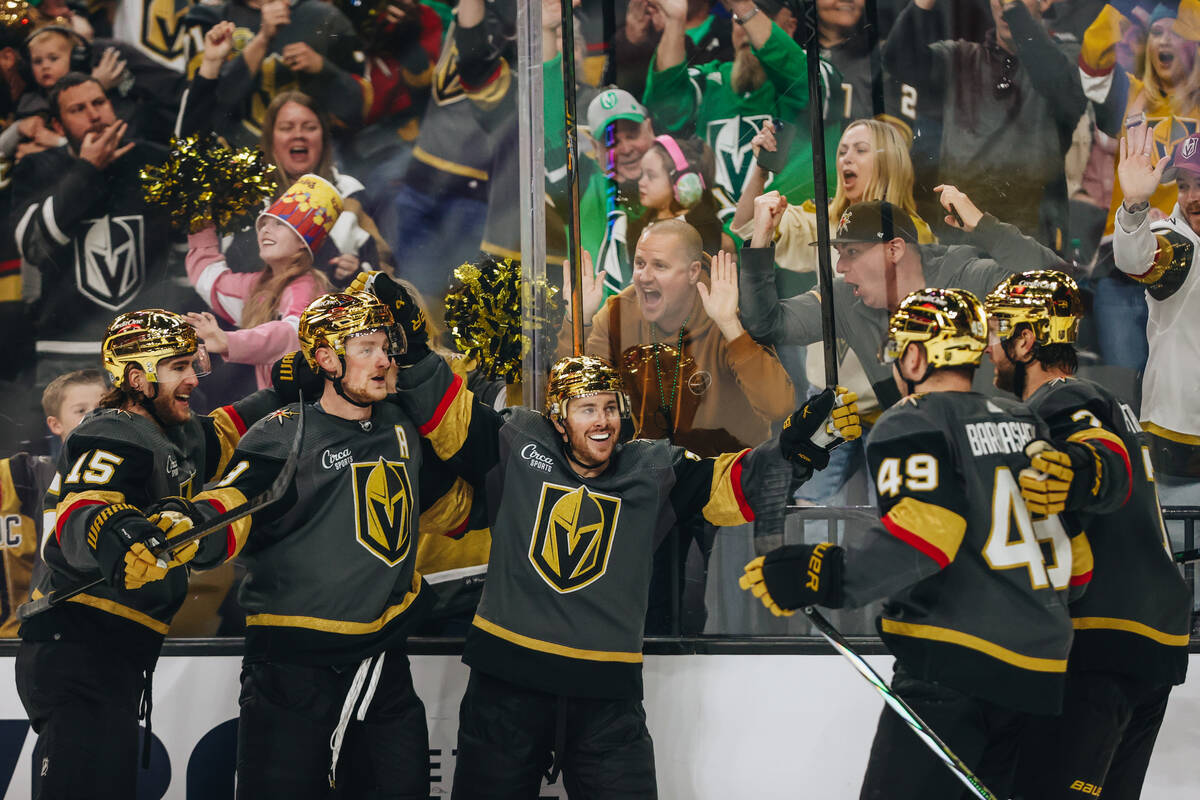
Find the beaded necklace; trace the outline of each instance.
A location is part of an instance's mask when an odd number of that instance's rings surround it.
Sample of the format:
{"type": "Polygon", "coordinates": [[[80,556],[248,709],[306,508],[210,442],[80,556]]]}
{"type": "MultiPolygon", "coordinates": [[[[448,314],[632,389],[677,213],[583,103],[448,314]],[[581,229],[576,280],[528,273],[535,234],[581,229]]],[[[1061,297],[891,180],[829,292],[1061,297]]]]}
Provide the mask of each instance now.
{"type": "Polygon", "coordinates": [[[675,372],[672,391],[669,396],[665,394],[663,385],[659,355],[659,349],[655,349],[654,356],[656,376],[660,394],[660,410],[665,411],[667,430],[673,430],[672,417],[672,412],[681,377],[683,362],[683,343],[686,326],[690,319],[690,315],[685,319],[679,329],[677,340],[677,368],[675,372]]]}

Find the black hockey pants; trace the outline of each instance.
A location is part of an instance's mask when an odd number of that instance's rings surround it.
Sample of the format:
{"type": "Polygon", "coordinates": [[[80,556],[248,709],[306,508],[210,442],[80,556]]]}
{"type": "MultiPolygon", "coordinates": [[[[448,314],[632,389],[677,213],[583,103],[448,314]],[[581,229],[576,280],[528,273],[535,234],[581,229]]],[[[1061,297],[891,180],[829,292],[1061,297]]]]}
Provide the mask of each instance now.
{"type": "Polygon", "coordinates": [[[556,754],[568,795],[574,800],[652,800],[657,797],[652,740],[646,727],[644,710],[639,700],[565,698],[524,688],[473,670],[460,709],[457,758],[452,795],[455,800],[537,800],[543,776],[550,770],[557,741],[562,747],[556,754]]]}

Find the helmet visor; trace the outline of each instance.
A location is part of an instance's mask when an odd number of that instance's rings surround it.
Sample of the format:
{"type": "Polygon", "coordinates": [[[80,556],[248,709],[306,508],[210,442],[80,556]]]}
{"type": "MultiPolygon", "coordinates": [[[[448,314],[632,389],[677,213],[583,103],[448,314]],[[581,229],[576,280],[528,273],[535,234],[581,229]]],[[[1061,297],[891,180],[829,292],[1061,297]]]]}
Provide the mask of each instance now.
{"type": "Polygon", "coordinates": [[[197,349],[192,360],[192,366],[197,378],[204,377],[211,373],[211,360],[208,352],[203,342],[197,342],[197,349]]]}

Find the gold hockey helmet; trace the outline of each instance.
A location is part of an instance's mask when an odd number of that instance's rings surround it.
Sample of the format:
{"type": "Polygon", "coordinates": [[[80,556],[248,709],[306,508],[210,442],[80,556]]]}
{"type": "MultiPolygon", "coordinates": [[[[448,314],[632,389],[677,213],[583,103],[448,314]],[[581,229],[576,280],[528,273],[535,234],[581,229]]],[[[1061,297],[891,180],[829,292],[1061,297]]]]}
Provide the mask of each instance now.
{"type": "Polygon", "coordinates": [[[1070,344],[1076,341],[1080,319],[1083,315],[1083,306],[1078,285],[1073,278],[1063,272],[1055,270],[1034,270],[1011,276],[1000,283],[985,297],[985,308],[988,316],[997,320],[1001,339],[1009,339],[1021,323],[1029,324],[1039,345],[1070,344]]]}
{"type": "Polygon", "coordinates": [[[365,292],[327,293],[312,301],[302,314],[298,325],[298,336],[302,353],[311,368],[319,371],[315,352],[321,347],[329,347],[341,358],[345,358],[345,341],[351,337],[380,332],[387,334],[389,354],[394,357],[405,352],[404,332],[396,325],[389,309],[373,295],[365,292]]]}
{"type": "Polygon", "coordinates": [[[880,357],[882,363],[889,364],[901,357],[910,343],[918,343],[924,346],[928,365],[933,368],[980,364],[988,340],[987,323],[983,305],[971,292],[961,289],[926,288],[912,293],[905,297],[890,318],[887,335],[880,357]]]}
{"type": "Polygon", "coordinates": [[[628,418],[630,414],[630,404],[617,371],[604,360],[589,356],[574,356],[561,359],[552,366],[546,389],[546,416],[552,420],[559,421],[566,417],[568,400],[606,392],[616,393],[619,412],[622,418],[628,418]]]}
{"type": "Polygon", "coordinates": [[[193,367],[198,377],[208,374],[210,368],[207,350],[198,342],[195,330],[182,316],[162,309],[148,309],[121,314],[108,326],[102,346],[102,357],[104,366],[115,387],[125,386],[127,366],[133,366],[143,371],[150,382],[157,382],[157,366],[161,360],[186,355],[194,356],[193,367]]]}

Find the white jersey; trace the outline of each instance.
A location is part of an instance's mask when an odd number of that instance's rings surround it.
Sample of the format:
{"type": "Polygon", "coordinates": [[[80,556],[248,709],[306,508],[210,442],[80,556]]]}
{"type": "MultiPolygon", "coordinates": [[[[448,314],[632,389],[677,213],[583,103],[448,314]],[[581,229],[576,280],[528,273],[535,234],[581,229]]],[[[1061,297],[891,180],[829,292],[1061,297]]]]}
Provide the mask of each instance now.
{"type": "Polygon", "coordinates": [[[194,3],[187,0],[122,0],[117,6],[113,22],[113,37],[133,45],[158,63],[181,72],[185,70],[190,53],[202,51],[202,34],[197,26],[190,31],[184,29],[184,18],[194,3]],[[192,34],[197,38],[189,46],[189,38],[192,34]]]}
{"type": "Polygon", "coordinates": [[[1187,222],[1177,203],[1170,217],[1151,223],[1146,213],[1131,216],[1122,206],[1117,209],[1113,243],[1115,264],[1121,271],[1147,286],[1149,356],[1144,375],[1141,418],[1148,431],[1178,442],[1194,445],[1200,444],[1200,314],[1195,313],[1200,300],[1200,271],[1195,266],[1200,250],[1200,239],[1187,222]]]}

